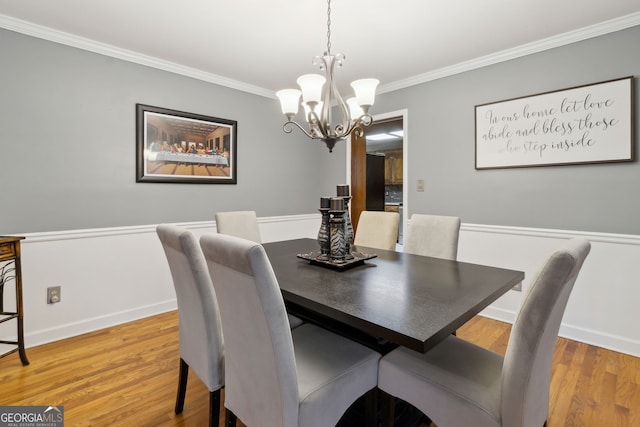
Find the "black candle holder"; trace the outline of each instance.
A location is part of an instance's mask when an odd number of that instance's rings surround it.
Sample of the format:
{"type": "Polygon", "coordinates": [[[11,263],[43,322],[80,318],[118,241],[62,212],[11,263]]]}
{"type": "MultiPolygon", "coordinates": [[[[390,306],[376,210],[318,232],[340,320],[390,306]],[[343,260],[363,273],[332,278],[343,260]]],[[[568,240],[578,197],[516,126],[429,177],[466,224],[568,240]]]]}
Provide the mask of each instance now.
{"type": "Polygon", "coordinates": [[[309,261],[313,264],[331,268],[341,271],[364,263],[365,260],[375,258],[376,254],[365,254],[352,251],[354,233],[348,210],[350,199],[348,185],[339,185],[338,190],[338,197],[322,197],[320,203],[321,223],[317,239],[321,252],[313,252],[297,255],[298,257],[309,261]]]}
{"type": "Polygon", "coordinates": [[[354,257],[352,253],[351,248],[353,244],[354,238],[354,231],[349,212],[349,203],[352,196],[343,196],[345,213],[345,233],[346,255],[346,259],[353,259],[354,257]]]}
{"type": "Polygon", "coordinates": [[[340,264],[345,262],[347,250],[345,235],[345,217],[344,219],[345,211],[343,210],[330,210],[330,258],[332,262],[340,264]]]}
{"type": "Polygon", "coordinates": [[[317,256],[321,260],[330,260],[330,250],[331,246],[330,241],[330,236],[329,223],[330,215],[329,213],[330,209],[322,207],[319,210],[322,216],[321,219],[321,225],[318,234],[317,240],[320,247],[320,255],[317,256]]]}

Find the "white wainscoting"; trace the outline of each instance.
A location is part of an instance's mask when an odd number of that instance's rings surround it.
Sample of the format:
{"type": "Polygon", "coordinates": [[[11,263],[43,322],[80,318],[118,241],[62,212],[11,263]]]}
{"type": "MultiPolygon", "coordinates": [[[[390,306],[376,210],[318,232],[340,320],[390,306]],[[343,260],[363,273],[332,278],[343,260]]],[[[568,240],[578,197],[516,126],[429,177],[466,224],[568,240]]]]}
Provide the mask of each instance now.
{"type": "MultiPolygon", "coordinates": [[[[25,315],[25,339],[27,348],[172,310],[177,308],[175,294],[165,256],[153,225],[27,234],[21,244],[23,280],[23,295],[25,315]],[[46,288],[54,285],[61,285],[61,302],[54,304],[46,304],[46,288]]],[[[320,214],[259,218],[262,237],[265,242],[305,237],[316,237],[320,214]]],[[[177,224],[193,231],[197,236],[216,232],[215,221],[177,224]]],[[[16,330],[15,321],[0,323],[0,337],[15,339],[16,330]]]]}
{"type": "MultiPolygon", "coordinates": [[[[28,234],[22,244],[26,345],[30,347],[176,309],[176,302],[169,271],[153,225],[28,234]],[[46,305],[46,287],[62,285],[61,303],[46,305]]],[[[560,244],[560,240],[573,237],[583,237],[592,241],[592,249],[579,277],[569,302],[560,332],[562,336],[634,355],[640,356],[640,316],[637,306],[640,299],[636,262],[640,259],[640,236],[616,235],[595,233],[462,224],[458,260],[526,271],[524,291],[528,289],[529,281],[546,256],[560,244]]],[[[316,238],[319,222],[319,214],[259,218],[260,228],[264,242],[306,237],[316,238]]],[[[512,323],[524,293],[510,291],[483,312],[485,316],[512,323]]],[[[215,221],[177,224],[191,230],[197,235],[216,231],[215,221]]],[[[10,338],[15,337],[15,322],[0,324],[0,336],[10,338]]]]}
{"type": "Polygon", "coordinates": [[[549,254],[560,245],[562,240],[577,237],[591,241],[592,247],[577,280],[567,306],[559,334],[564,337],[633,355],[640,356],[640,312],[638,308],[640,300],[640,285],[638,276],[640,257],[640,236],[541,229],[463,224],[461,228],[458,259],[467,262],[491,265],[525,271],[523,292],[510,291],[489,307],[483,311],[482,315],[512,323],[522,300],[523,295],[528,289],[531,279],[549,254]]]}

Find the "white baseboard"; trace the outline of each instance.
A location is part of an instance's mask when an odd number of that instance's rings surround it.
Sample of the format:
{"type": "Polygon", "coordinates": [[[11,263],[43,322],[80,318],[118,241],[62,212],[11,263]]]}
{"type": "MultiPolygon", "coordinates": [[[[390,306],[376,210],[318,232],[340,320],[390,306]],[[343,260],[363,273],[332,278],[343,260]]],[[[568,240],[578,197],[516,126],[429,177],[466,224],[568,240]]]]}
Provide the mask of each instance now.
{"type": "Polygon", "coordinates": [[[144,306],[138,307],[134,309],[112,313],[92,318],[85,319],[70,323],[60,325],[26,334],[26,339],[31,347],[72,337],[117,325],[137,320],[177,309],[177,301],[174,299],[165,302],[144,306]]]}

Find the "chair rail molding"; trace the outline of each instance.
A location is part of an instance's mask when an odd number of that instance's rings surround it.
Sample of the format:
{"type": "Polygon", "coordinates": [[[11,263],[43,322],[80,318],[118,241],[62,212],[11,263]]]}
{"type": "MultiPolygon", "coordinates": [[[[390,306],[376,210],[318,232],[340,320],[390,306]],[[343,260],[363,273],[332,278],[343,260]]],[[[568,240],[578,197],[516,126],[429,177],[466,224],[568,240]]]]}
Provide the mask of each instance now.
{"type": "MultiPolygon", "coordinates": [[[[22,242],[23,293],[25,312],[25,346],[30,347],[176,309],[176,301],[170,274],[161,245],[155,233],[156,224],[83,230],[73,230],[23,234],[26,238],[22,242]],[[46,304],[46,288],[53,285],[62,286],[62,301],[57,304],[46,304]]],[[[640,356],[640,316],[634,303],[640,299],[640,287],[636,285],[636,264],[640,256],[640,236],[579,231],[530,228],[462,223],[457,260],[525,271],[523,292],[510,291],[481,313],[485,316],[512,323],[529,286],[529,280],[550,252],[558,246],[558,240],[581,236],[592,242],[592,250],[579,276],[568,304],[560,331],[561,336],[633,355],[640,356]]],[[[320,222],[320,214],[259,217],[258,222],[264,242],[301,238],[316,238],[320,222]]],[[[174,223],[189,229],[197,235],[216,232],[215,220],[207,221],[174,223]]],[[[16,332],[0,323],[0,339],[12,337],[16,332]]]]}

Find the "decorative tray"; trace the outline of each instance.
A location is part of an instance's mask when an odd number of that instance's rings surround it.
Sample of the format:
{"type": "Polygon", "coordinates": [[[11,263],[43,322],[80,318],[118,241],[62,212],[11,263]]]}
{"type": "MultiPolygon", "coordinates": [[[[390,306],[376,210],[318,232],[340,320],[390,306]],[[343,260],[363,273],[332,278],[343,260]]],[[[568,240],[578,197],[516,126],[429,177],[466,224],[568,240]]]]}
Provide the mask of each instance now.
{"type": "Polygon", "coordinates": [[[311,253],[297,254],[297,257],[309,261],[313,265],[317,265],[328,268],[334,269],[339,271],[343,271],[356,266],[361,265],[367,260],[377,257],[375,254],[365,254],[358,252],[351,252],[352,258],[348,258],[341,262],[331,260],[326,258],[319,252],[309,252],[311,253]]]}

